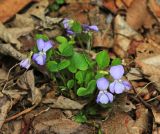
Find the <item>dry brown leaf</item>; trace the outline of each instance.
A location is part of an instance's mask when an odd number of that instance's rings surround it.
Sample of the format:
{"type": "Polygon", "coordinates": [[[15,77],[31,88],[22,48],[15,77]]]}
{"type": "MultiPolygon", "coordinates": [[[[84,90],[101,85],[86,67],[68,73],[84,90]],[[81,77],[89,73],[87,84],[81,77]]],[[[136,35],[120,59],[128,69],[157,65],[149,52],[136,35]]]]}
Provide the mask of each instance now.
{"type": "Polygon", "coordinates": [[[127,10],[127,16],[126,20],[129,25],[134,29],[136,30],[142,27],[143,25],[146,28],[152,28],[152,25],[156,22],[153,16],[149,11],[147,7],[147,0],[134,0],[131,5],[127,10]]]}
{"type": "Polygon", "coordinates": [[[117,15],[115,18],[114,27],[115,25],[115,44],[114,49],[115,53],[122,57],[123,57],[128,53],[126,53],[129,48],[132,41],[133,40],[137,40],[139,41],[143,39],[141,35],[131,28],[120,15],[117,15]],[[121,51],[117,51],[118,47],[121,51]]]}
{"type": "Polygon", "coordinates": [[[18,51],[10,44],[0,44],[1,50],[0,48],[0,53],[4,55],[8,55],[15,58],[16,59],[20,61],[26,58],[28,56],[24,54],[23,54],[18,51]]]}
{"type": "Polygon", "coordinates": [[[130,81],[135,80],[139,80],[143,78],[141,73],[139,69],[137,68],[131,68],[127,74],[126,75],[127,79],[130,81]]]}
{"type": "Polygon", "coordinates": [[[7,74],[8,74],[4,69],[0,68],[0,80],[7,80],[7,74]]]}
{"type": "Polygon", "coordinates": [[[156,85],[158,90],[160,90],[160,69],[158,68],[160,64],[160,46],[154,42],[150,40],[148,40],[148,43],[143,43],[137,47],[137,56],[136,60],[137,66],[138,64],[141,68],[144,75],[145,73],[145,77],[147,78],[156,85]]]}
{"type": "MultiPolygon", "coordinates": [[[[43,113],[38,116],[35,117],[32,124],[32,130],[30,130],[30,132],[39,133],[46,133],[50,134],[54,133],[59,134],[90,134],[94,133],[94,131],[93,127],[90,127],[86,125],[82,125],[75,122],[71,120],[67,119],[66,118],[61,110],[53,109],[51,109],[46,112],[43,113]]],[[[44,107],[43,110],[41,109],[42,110],[37,110],[37,109],[31,112],[27,115],[25,117],[27,120],[32,119],[32,117],[38,113],[39,113],[44,110],[44,107]]]]}
{"type": "Polygon", "coordinates": [[[137,120],[135,121],[127,114],[126,113],[122,113],[118,112],[113,115],[106,121],[102,124],[103,129],[105,133],[106,134],[141,134],[147,130],[148,120],[148,110],[142,106],[138,106],[140,107],[137,107],[136,116],[137,114],[137,120]]]}
{"type": "Polygon", "coordinates": [[[46,99],[42,102],[44,103],[48,103],[52,104],[50,106],[53,108],[68,109],[79,109],[79,110],[83,108],[84,106],[84,104],[81,104],[76,101],[70,99],[62,96],[60,96],[56,99],[46,99]]]}
{"type": "Polygon", "coordinates": [[[0,3],[0,22],[4,22],[8,20],[9,19],[14,15],[28,4],[34,0],[1,0],[0,3]]]}
{"type": "Polygon", "coordinates": [[[31,32],[32,30],[33,29],[29,27],[17,28],[19,27],[11,28],[6,28],[1,22],[0,24],[0,39],[1,39],[7,43],[10,43],[15,45],[17,49],[20,49],[22,45],[18,40],[19,37],[23,35],[25,35],[31,32]]]}
{"type": "Polygon", "coordinates": [[[103,0],[103,6],[114,13],[115,13],[119,10],[118,9],[115,4],[114,0],[103,0]]]}
{"type": "Polygon", "coordinates": [[[149,0],[148,5],[150,9],[157,18],[160,22],[160,1],[156,0],[149,0]]]}
{"type": "Polygon", "coordinates": [[[155,123],[160,124],[160,111],[154,107],[152,107],[152,111],[154,118],[155,123]]]}
{"type": "Polygon", "coordinates": [[[28,72],[27,70],[26,77],[27,83],[30,89],[31,89],[32,97],[32,103],[33,105],[37,105],[41,102],[42,98],[42,95],[38,87],[37,89],[35,86],[35,80],[33,72],[33,70],[29,70],[28,72]]]}
{"type": "Polygon", "coordinates": [[[0,107],[1,105],[0,110],[0,130],[7,116],[7,114],[11,107],[11,103],[7,98],[7,96],[2,96],[4,97],[0,97],[0,107]]]}

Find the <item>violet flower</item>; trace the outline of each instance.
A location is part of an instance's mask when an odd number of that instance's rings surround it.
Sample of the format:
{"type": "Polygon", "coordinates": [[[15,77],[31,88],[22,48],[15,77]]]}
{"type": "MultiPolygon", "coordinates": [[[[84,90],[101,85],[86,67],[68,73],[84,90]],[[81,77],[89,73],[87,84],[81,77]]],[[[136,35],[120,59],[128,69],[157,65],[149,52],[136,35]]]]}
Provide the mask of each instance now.
{"type": "Polygon", "coordinates": [[[99,30],[97,26],[96,25],[92,25],[90,26],[86,24],[81,25],[83,26],[84,31],[88,31],[92,30],[98,32],[99,30]]]}
{"type": "Polygon", "coordinates": [[[51,41],[47,41],[46,43],[43,39],[38,39],[37,41],[37,45],[39,52],[34,54],[32,58],[36,63],[40,65],[44,65],[46,61],[46,53],[52,46],[52,45],[51,41]]]}
{"type": "Polygon", "coordinates": [[[104,77],[100,78],[99,78],[96,83],[97,83],[97,88],[101,91],[107,90],[107,89],[109,86],[109,81],[104,77]]]}
{"type": "Polygon", "coordinates": [[[113,95],[110,93],[106,91],[100,91],[97,97],[96,101],[97,103],[106,104],[113,101],[113,95]]]}
{"type": "Polygon", "coordinates": [[[122,65],[116,65],[118,66],[113,66],[110,68],[110,72],[111,76],[115,79],[114,80],[110,85],[109,88],[111,93],[121,94],[124,90],[129,90],[131,87],[130,83],[127,81],[123,81],[122,78],[124,74],[124,69],[122,65]]]}
{"type": "Polygon", "coordinates": [[[29,58],[27,58],[25,59],[20,62],[20,66],[24,68],[29,69],[29,68],[31,64],[31,59],[29,58]]]}
{"type": "Polygon", "coordinates": [[[97,88],[100,90],[97,97],[96,101],[97,103],[106,104],[113,101],[113,95],[111,93],[107,92],[107,88],[109,87],[109,82],[106,78],[102,77],[103,78],[99,78],[97,81],[97,88]]]}

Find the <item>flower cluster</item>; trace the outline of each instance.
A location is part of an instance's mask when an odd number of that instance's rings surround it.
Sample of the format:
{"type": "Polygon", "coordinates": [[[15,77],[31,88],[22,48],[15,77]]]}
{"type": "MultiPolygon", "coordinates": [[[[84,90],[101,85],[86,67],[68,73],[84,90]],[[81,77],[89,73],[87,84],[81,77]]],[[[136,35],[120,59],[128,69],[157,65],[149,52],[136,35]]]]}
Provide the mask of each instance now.
{"type": "Polygon", "coordinates": [[[46,61],[46,53],[51,47],[52,49],[52,45],[53,46],[51,41],[46,41],[46,42],[42,39],[38,39],[37,42],[37,47],[39,52],[38,53],[34,53],[32,57],[32,52],[31,55],[27,58],[25,59],[20,62],[20,66],[24,68],[29,69],[29,68],[31,65],[31,56],[33,60],[34,61],[39,65],[44,65],[46,61]]]}
{"type": "Polygon", "coordinates": [[[127,81],[122,80],[122,78],[124,74],[124,69],[122,65],[118,65],[116,66],[112,66],[109,71],[111,76],[112,76],[114,80],[113,82],[109,84],[109,81],[105,78],[103,77],[98,79],[97,82],[97,87],[99,90],[99,94],[98,94],[96,102],[98,103],[105,104],[106,104],[113,101],[113,95],[114,93],[119,94],[123,93],[126,89],[127,90],[131,89],[131,86],[129,82],[127,81]],[[108,87],[110,92],[107,91],[108,87]]]}
{"type": "MultiPolygon", "coordinates": [[[[65,18],[62,23],[64,27],[65,28],[68,35],[74,35],[75,34],[74,30],[73,32],[71,28],[74,22],[73,20],[65,18]]],[[[96,25],[92,25],[90,26],[86,24],[84,24],[82,25],[83,31],[84,32],[89,32],[90,30],[98,32],[99,30],[97,26],[96,25]]]]}

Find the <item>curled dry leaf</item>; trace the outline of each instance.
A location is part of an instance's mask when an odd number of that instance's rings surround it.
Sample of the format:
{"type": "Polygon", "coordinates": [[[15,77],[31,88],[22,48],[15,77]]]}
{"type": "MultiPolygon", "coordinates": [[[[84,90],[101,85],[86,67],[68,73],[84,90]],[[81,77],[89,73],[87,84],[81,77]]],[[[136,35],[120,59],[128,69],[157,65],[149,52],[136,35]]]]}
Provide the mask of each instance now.
{"type": "Polygon", "coordinates": [[[31,89],[32,97],[32,103],[33,105],[37,105],[41,102],[42,96],[41,92],[40,92],[39,88],[36,88],[35,85],[35,80],[33,72],[33,70],[29,70],[28,72],[27,70],[26,77],[27,83],[30,89],[31,89]]]}
{"type": "Polygon", "coordinates": [[[0,22],[4,22],[8,20],[9,19],[24,7],[28,4],[34,0],[21,0],[23,1],[19,0],[1,0],[0,3],[0,22]]]}
{"type": "Polygon", "coordinates": [[[138,106],[140,107],[137,107],[136,114],[137,118],[135,122],[127,113],[124,113],[118,112],[114,115],[113,115],[106,121],[102,124],[103,129],[106,134],[110,134],[112,132],[114,134],[140,134],[145,133],[146,129],[147,131],[148,119],[148,110],[142,106],[138,106]]]}
{"type": "Polygon", "coordinates": [[[145,74],[145,77],[151,81],[155,85],[156,85],[157,88],[160,92],[160,69],[158,68],[160,64],[160,46],[151,40],[148,40],[148,43],[143,43],[137,47],[137,56],[136,61],[135,59],[137,65],[141,67],[143,74],[145,74]]]}
{"type": "Polygon", "coordinates": [[[157,16],[157,21],[158,19],[160,23],[160,1],[158,0],[149,0],[148,5],[150,9],[155,16],[156,18],[157,16]]]}
{"type": "Polygon", "coordinates": [[[134,29],[136,30],[142,27],[143,25],[146,28],[152,28],[152,26],[155,22],[156,24],[156,22],[153,16],[150,12],[147,7],[147,0],[134,0],[130,6],[127,10],[127,16],[126,20],[129,25],[134,29]],[[136,18],[138,19],[135,19],[136,18]]]}
{"type": "Polygon", "coordinates": [[[17,49],[20,49],[22,45],[18,40],[19,37],[23,35],[25,35],[31,32],[32,30],[33,29],[28,27],[18,28],[19,27],[11,28],[6,28],[1,22],[0,24],[0,39],[1,39],[7,43],[10,43],[15,45],[17,49]]]}
{"type": "Polygon", "coordinates": [[[153,107],[152,106],[152,111],[154,118],[155,123],[160,124],[160,112],[157,108],[153,107]]]}
{"type": "Polygon", "coordinates": [[[7,116],[7,114],[11,107],[12,106],[11,103],[7,98],[8,97],[4,95],[3,97],[0,97],[0,107],[1,105],[0,110],[0,130],[7,116]]]}
{"type": "MultiPolygon", "coordinates": [[[[86,125],[82,125],[75,122],[69,119],[68,119],[64,116],[62,111],[57,109],[51,109],[46,112],[43,113],[38,116],[35,117],[32,123],[32,130],[30,130],[30,132],[39,133],[48,133],[65,134],[90,134],[94,133],[94,128],[90,126],[90,127],[86,125]]],[[[37,109],[31,112],[27,115],[24,117],[27,119],[31,119],[38,113],[39,113],[44,110],[44,107],[42,111],[42,109],[37,110],[37,109]]]]}
{"type": "Polygon", "coordinates": [[[6,55],[8,55],[20,61],[26,58],[28,56],[24,54],[23,54],[18,51],[10,44],[0,44],[0,53],[6,55]]]}
{"type": "Polygon", "coordinates": [[[125,57],[127,53],[126,53],[129,48],[132,41],[132,40],[136,40],[139,41],[143,39],[141,35],[139,34],[128,25],[126,21],[125,23],[125,20],[119,15],[118,14],[115,18],[114,27],[115,25],[115,44],[114,49],[115,53],[122,57],[125,57]]]}
{"type": "Polygon", "coordinates": [[[42,20],[45,20],[46,8],[47,8],[49,4],[48,0],[40,0],[40,1],[32,6],[25,14],[29,16],[33,15],[34,16],[42,20]]]}
{"type": "Polygon", "coordinates": [[[143,77],[139,69],[137,68],[131,68],[127,74],[126,75],[126,76],[129,81],[136,80],[141,80],[143,77]]]}
{"type": "Polygon", "coordinates": [[[53,108],[68,109],[78,109],[79,110],[83,108],[85,104],[81,104],[76,101],[74,101],[68,98],[61,96],[59,96],[58,99],[46,99],[42,102],[44,103],[48,103],[52,104],[50,106],[53,108]]]}

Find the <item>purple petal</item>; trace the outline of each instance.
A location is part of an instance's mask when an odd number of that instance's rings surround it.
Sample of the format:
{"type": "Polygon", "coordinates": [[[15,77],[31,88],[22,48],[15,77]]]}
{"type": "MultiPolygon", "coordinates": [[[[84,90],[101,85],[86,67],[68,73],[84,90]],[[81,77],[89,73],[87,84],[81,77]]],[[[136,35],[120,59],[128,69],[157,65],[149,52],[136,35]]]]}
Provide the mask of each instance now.
{"type": "Polygon", "coordinates": [[[85,24],[82,25],[82,26],[85,31],[89,31],[90,30],[89,25],[85,24]]]}
{"type": "Polygon", "coordinates": [[[109,100],[109,102],[113,102],[113,94],[112,94],[108,92],[104,94],[108,95],[107,96],[109,100]]]}
{"type": "Polygon", "coordinates": [[[69,35],[73,35],[74,33],[72,30],[68,29],[67,30],[67,34],[69,35]]]}
{"type": "Polygon", "coordinates": [[[96,83],[97,83],[97,87],[99,90],[103,90],[104,91],[105,89],[106,91],[109,85],[109,82],[106,78],[102,77],[103,78],[99,78],[96,83]]]}
{"type": "Polygon", "coordinates": [[[42,51],[44,47],[45,43],[43,39],[38,39],[37,42],[37,46],[39,51],[42,51]]]}
{"type": "Polygon", "coordinates": [[[30,59],[28,58],[26,59],[25,59],[20,62],[20,66],[27,69],[30,67],[31,63],[30,64],[30,59]]]}
{"type": "Polygon", "coordinates": [[[44,65],[46,61],[46,55],[44,54],[37,53],[39,54],[34,54],[33,57],[33,59],[36,63],[40,65],[44,65]]]}
{"type": "Polygon", "coordinates": [[[121,79],[124,73],[124,69],[122,65],[118,65],[116,66],[112,66],[110,69],[110,73],[112,77],[116,80],[121,79]]]}
{"type": "Polygon", "coordinates": [[[70,20],[68,19],[64,19],[62,22],[64,26],[65,29],[70,28],[69,23],[70,20]]]}
{"type": "Polygon", "coordinates": [[[125,90],[125,86],[120,82],[116,80],[115,81],[111,83],[109,88],[110,90],[110,92],[118,94],[124,93],[122,92],[125,90]]]}
{"type": "Polygon", "coordinates": [[[51,47],[52,49],[52,42],[50,41],[48,41],[44,43],[43,51],[45,52],[49,50],[51,47]]]}
{"type": "Polygon", "coordinates": [[[98,33],[99,30],[97,26],[95,25],[91,25],[93,26],[89,26],[89,29],[95,31],[97,31],[98,33]]]}
{"type": "Polygon", "coordinates": [[[106,94],[105,95],[103,91],[100,91],[97,97],[96,103],[97,101],[97,103],[106,104],[109,102],[108,96],[106,94]]]}
{"type": "Polygon", "coordinates": [[[36,54],[33,54],[32,58],[35,62],[35,60],[39,55],[39,53],[35,53],[36,54]]]}
{"type": "Polygon", "coordinates": [[[131,85],[128,81],[124,81],[122,82],[126,90],[130,90],[131,89],[131,85]]]}
{"type": "Polygon", "coordinates": [[[115,81],[111,83],[109,87],[109,89],[111,93],[115,93],[115,87],[116,81],[115,81]]]}

